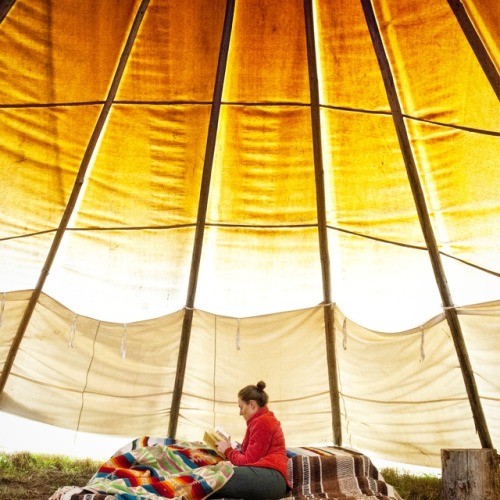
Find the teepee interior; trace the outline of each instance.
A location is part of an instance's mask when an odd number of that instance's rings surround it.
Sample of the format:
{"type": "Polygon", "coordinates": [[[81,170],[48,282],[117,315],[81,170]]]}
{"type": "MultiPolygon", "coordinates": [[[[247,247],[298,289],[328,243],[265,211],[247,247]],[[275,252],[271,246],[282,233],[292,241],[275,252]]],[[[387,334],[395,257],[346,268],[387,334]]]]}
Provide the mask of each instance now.
{"type": "Polygon", "coordinates": [[[222,426],[237,440],[244,432],[236,395],[241,387],[263,379],[289,445],[334,444],[364,450],[393,461],[438,467],[442,448],[492,448],[500,445],[500,62],[500,11],[497,0],[190,0],[182,3],[168,0],[2,0],[0,4],[0,411],[75,431],[120,436],[164,436],[200,439],[206,427],[222,426]]]}

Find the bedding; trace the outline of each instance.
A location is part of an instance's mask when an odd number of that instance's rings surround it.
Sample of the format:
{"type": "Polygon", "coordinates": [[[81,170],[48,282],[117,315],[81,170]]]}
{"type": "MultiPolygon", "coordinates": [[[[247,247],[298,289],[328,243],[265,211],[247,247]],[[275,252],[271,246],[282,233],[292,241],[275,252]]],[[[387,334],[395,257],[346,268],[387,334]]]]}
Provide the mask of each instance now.
{"type": "MultiPolygon", "coordinates": [[[[233,473],[233,465],[203,443],[161,438],[141,437],[129,443],[118,451],[107,461],[100,466],[98,470],[85,486],[62,486],[48,500],[160,500],[166,498],[177,500],[203,500],[223,486],[233,473]]],[[[288,449],[288,472],[293,488],[285,499],[290,500],[338,499],[349,500],[401,500],[394,488],[386,483],[376,468],[367,456],[354,450],[337,447],[298,447],[288,449]]]]}
{"type": "Polygon", "coordinates": [[[302,447],[302,448],[288,448],[289,462],[289,475],[293,488],[288,498],[296,500],[324,498],[329,499],[362,500],[372,499],[389,500],[402,500],[391,485],[387,484],[377,469],[366,455],[346,448],[336,447],[302,447]]]}
{"type": "Polygon", "coordinates": [[[149,499],[158,500],[164,498],[201,500],[222,487],[231,476],[234,470],[231,463],[222,459],[215,451],[203,444],[166,439],[145,437],[133,441],[127,446],[117,451],[110,459],[100,466],[97,472],[84,487],[66,486],[61,487],[51,496],[50,500],[112,500],[149,499]]]}

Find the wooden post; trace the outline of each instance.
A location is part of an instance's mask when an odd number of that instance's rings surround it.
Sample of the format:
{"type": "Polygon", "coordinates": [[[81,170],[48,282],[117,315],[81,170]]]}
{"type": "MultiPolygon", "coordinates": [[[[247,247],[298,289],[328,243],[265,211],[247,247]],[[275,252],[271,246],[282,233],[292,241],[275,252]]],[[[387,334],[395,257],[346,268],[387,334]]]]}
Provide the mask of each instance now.
{"type": "Polygon", "coordinates": [[[491,500],[500,499],[500,484],[499,457],[494,449],[441,449],[442,469],[442,480],[444,500],[491,500]]]}

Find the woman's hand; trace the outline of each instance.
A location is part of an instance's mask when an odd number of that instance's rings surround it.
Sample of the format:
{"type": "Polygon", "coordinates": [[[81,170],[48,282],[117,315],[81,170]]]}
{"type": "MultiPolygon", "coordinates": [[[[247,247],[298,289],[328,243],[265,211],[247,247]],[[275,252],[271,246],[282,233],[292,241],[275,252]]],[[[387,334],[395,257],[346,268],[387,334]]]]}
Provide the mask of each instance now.
{"type": "Polygon", "coordinates": [[[219,441],[217,445],[217,448],[220,453],[225,454],[226,450],[230,448],[231,448],[231,439],[228,435],[228,438],[225,440],[219,441]]]}

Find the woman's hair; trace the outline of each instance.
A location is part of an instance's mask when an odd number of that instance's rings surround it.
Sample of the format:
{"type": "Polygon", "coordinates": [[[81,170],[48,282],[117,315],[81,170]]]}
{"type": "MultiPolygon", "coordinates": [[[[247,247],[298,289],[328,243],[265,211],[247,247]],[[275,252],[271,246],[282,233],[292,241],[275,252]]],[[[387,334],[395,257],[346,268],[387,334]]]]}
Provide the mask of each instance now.
{"type": "Polygon", "coordinates": [[[268,395],[264,390],[266,386],[265,381],[260,381],[255,385],[249,385],[241,389],[238,394],[238,398],[247,403],[248,403],[252,400],[256,401],[260,408],[267,405],[269,399],[268,395]]]}

